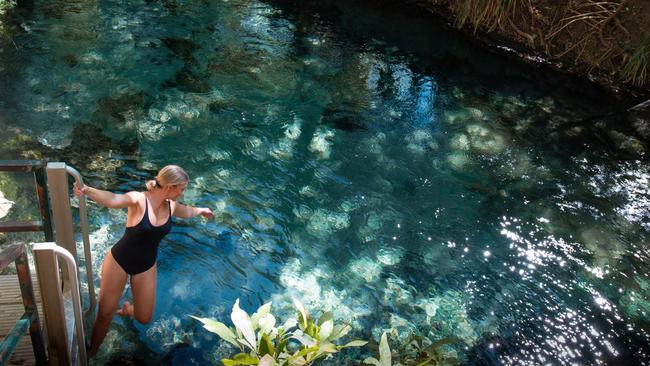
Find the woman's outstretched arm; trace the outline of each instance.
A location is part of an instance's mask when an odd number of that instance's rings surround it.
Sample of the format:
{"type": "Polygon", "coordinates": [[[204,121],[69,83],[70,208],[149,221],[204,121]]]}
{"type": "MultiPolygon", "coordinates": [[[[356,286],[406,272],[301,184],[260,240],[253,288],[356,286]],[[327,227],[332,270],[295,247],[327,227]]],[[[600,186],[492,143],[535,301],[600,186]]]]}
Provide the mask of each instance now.
{"type": "Polygon", "coordinates": [[[214,215],[211,209],[203,207],[199,208],[200,207],[194,207],[185,205],[172,201],[172,208],[173,216],[181,218],[190,218],[199,215],[201,215],[207,218],[212,219],[214,215]]]}
{"type": "Polygon", "coordinates": [[[75,195],[80,196],[85,195],[97,203],[108,208],[126,208],[137,204],[137,192],[129,192],[125,194],[118,194],[90,187],[86,185],[80,190],[75,182],[73,187],[75,195]]]}

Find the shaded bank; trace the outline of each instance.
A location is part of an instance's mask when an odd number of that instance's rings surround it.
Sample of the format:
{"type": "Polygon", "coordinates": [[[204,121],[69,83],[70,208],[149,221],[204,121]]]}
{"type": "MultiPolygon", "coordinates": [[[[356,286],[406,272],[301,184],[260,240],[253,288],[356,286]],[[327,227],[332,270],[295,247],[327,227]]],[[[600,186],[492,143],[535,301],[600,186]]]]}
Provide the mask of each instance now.
{"type": "MultiPolygon", "coordinates": [[[[616,92],[647,99],[650,94],[650,78],[648,72],[648,59],[650,55],[650,3],[643,0],[617,0],[602,2],[587,0],[577,0],[562,2],[547,0],[528,0],[490,1],[468,0],[457,1],[445,0],[405,0],[400,3],[408,7],[424,10],[444,19],[451,25],[473,34],[482,41],[494,46],[514,52],[527,61],[547,63],[559,70],[577,74],[594,81],[616,92]]],[[[380,1],[385,6],[390,5],[385,1],[380,1]]]]}

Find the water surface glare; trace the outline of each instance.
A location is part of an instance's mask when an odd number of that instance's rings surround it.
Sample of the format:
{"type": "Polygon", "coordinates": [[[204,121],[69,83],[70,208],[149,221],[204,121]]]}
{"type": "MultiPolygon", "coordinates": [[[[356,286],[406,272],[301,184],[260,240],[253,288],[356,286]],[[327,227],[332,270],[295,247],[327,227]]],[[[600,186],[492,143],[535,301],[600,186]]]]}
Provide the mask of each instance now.
{"type": "MultiPolygon", "coordinates": [[[[45,157],[64,160],[81,171],[91,185],[115,191],[140,190],[157,169],[171,162],[185,167],[192,179],[182,201],[212,207],[217,219],[176,220],[172,233],[160,244],[156,313],[150,326],[117,319],[95,364],[133,360],[149,364],[209,364],[234,352],[188,316],[213,317],[230,324],[230,308],[237,298],[250,314],[268,300],[281,322],[292,311],[291,297],[300,298],[313,315],[331,309],[338,320],[352,322],[355,338],[378,340],[388,330],[392,347],[416,333],[434,340],[453,335],[461,340],[446,351],[457,354],[462,364],[548,365],[567,364],[650,364],[650,325],[649,172],[643,144],[615,118],[597,118],[619,109],[618,103],[589,85],[525,65],[476,47],[470,40],[418,16],[351,3],[230,0],[209,2],[155,1],[40,1],[5,15],[2,21],[18,29],[0,45],[0,128],[4,132],[0,158],[45,157]]],[[[94,267],[98,269],[106,251],[122,236],[125,212],[90,206],[94,267]]],[[[325,364],[351,364],[372,354],[369,348],[345,351],[325,364]]],[[[12,202],[23,193],[0,179],[0,189],[12,202]]]]}

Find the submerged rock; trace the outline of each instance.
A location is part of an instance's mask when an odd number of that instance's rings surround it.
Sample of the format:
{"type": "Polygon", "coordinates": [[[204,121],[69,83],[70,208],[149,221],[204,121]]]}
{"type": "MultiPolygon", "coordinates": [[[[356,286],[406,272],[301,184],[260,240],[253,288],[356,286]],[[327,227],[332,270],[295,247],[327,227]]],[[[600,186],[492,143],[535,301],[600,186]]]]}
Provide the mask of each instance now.
{"type": "Polygon", "coordinates": [[[609,133],[619,149],[636,155],[642,155],[645,153],[645,149],[644,144],[633,136],[629,136],[614,130],[609,133]]]}
{"type": "Polygon", "coordinates": [[[327,159],[330,157],[331,151],[332,140],[334,137],[334,132],[328,129],[319,128],[314,134],[309,146],[309,150],[313,152],[318,154],[320,158],[327,159]]]}
{"type": "Polygon", "coordinates": [[[383,248],[378,251],[377,256],[377,260],[384,265],[391,266],[399,263],[404,255],[404,249],[397,247],[390,247],[388,248],[383,248]]]}
{"type": "Polygon", "coordinates": [[[159,364],[163,365],[212,365],[212,363],[207,361],[203,356],[203,350],[183,342],[184,343],[175,343],[163,358],[159,364]]]}
{"type": "Polygon", "coordinates": [[[291,140],[297,140],[301,134],[302,133],[301,128],[302,121],[298,118],[294,118],[293,124],[289,124],[284,126],[285,130],[285,137],[291,140]]]}
{"type": "Polygon", "coordinates": [[[120,94],[108,97],[100,98],[97,103],[97,109],[93,115],[94,119],[105,123],[109,120],[124,122],[128,113],[137,110],[146,109],[146,106],[150,103],[150,99],[148,95],[140,91],[130,90],[120,94]]]}
{"type": "Polygon", "coordinates": [[[70,67],[74,67],[78,65],[79,61],[75,55],[69,54],[67,56],[66,54],[63,58],[64,63],[70,67]]]}
{"type": "Polygon", "coordinates": [[[462,151],[469,151],[470,149],[470,142],[466,134],[461,133],[454,136],[451,140],[450,145],[453,150],[462,151]]]}
{"type": "Polygon", "coordinates": [[[625,247],[615,235],[608,231],[596,226],[584,228],[579,234],[580,241],[593,255],[593,267],[592,271],[597,277],[602,275],[602,269],[606,267],[611,267],[622,257],[625,252],[625,247]]]}
{"type": "Polygon", "coordinates": [[[497,154],[505,149],[505,139],[500,135],[483,125],[479,124],[474,124],[467,126],[466,130],[469,136],[472,148],[486,154],[497,154]]]}
{"type": "Polygon", "coordinates": [[[632,125],[640,136],[647,140],[650,140],[650,104],[644,108],[637,108],[630,111],[628,117],[632,125]]]}
{"type": "Polygon", "coordinates": [[[435,335],[445,337],[455,337],[460,339],[470,346],[478,340],[479,335],[475,329],[477,327],[471,319],[468,313],[466,305],[469,301],[467,295],[457,291],[451,290],[445,292],[441,295],[430,300],[429,304],[434,305],[430,309],[431,315],[427,314],[432,323],[431,325],[438,329],[435,335]],[[435,312],[432,311],[435,306],[435,312]]]}
{"type": "Polygon", "coordinates": [[[382,269],[380,264],[368,257],[364,257],[350,263],[349,268],[349,272],[354,275],[361,277],[365,282],[370,283],[375,282],[379,277],[381,273],[382,269]]]}
{"type": "Polygon", "coordinates": [[[325,237],[335,232],[343,229],[349,227],[349,214],[344,212],[340,213],[319,208],[314,211],[307,224],[307,228],[308,232],[317,237],[325,237]]]}
{"type": "Polygon", "coordinates": [[[628,288],[621,297],[619,303],[622,310],[626,315],[639,320],[649,319],[650,313],[650,281],[640,276],[635,276],[634,279],[636,283],[636,291],[628,288]]]}
{"type": "Polygon", "coordinates": [[[160,38],[161,42],[169,49],[175,54],[179,56],[183,60],[186,65],[193,65],[197,63],[196,59],[191,55],[202,47],[200,45],[188,39],[180,38],[160,38]]]}
{"type": "Polygon", "coordinates": [[[433,137],[429,131],[425,130],[418,129],[405,136],[406,148],[415,154],[422,155],[428,151],[435,150],[439,147],[438,146],[433,137]]]}
{"type": "Polygon", "coordinates": [[[184,67],[176,73],[174,79],[166,82],[163,85],[163,87],[177,87],[181,90],[194,93],[208,93],[212,91],[211,86],[207,82],[203,81],[201,77],[195,74],[190,68],[184,67]]]}
{"type": "Polygon", "coordinates": [[[467,165],[471,163],[471,160],[466,153],[458,152],[447,155],[447,161],[451,168],[458,171],[462,171],[467,165]]]}
{"type": "Polygon", "coordinates": [[[0,151],[4,156],[28,159],[55,161],[63,161],[81,171],[88,169],[100,173],[99,176],[108,176],[114,174],[116,169],[123,164],[126,156],[132,156],[138,149],[138,142],[135,135],[119,140],[113,139],[105,135],[100,127],[87,123],[78,123],[74,127],[70,136],[66,138],[74,143],[63,147],[50,147],[30,136],[19,133],[7,139],[5,143],[0,146],[0,151]]]}
{"type": "Polygon", "coordinates": [[[228,109],[233,104],[223,99],[218,99],[208,104],[208,109],[212,112],[217,112],[228,109]]]}
{"type": "Polygon", "coordinates": [[[333,127],[340,130],[351,132],[368,129],[366,125],[362,119],[359,114],[354,113],[342,110],[331,109],[327,109],[323,112],[322,123],[333,127]]]}

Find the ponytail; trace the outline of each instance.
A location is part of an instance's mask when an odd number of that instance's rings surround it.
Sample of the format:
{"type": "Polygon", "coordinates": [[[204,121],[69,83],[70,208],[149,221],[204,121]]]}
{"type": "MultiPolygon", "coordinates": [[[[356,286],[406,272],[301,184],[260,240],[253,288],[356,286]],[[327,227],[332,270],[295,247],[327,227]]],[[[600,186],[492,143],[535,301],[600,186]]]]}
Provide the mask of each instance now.
{"type": "Polygon", "coordinates": [[[148,191],[158,188],[162,188],[166,186],[173,186],[181,184],[185,184],[189,181],[189,177],[185,171],[181,167],[174,165],[169,165],[162,168],[154,179],[146,181],[146,187],[148,191]]]}
{"type": "Polygon", "coordinates": [[[156,188],[159,188],[160,186],[155,179],[153,180],[148,180],[146,183],[146,187],[147,191],[151,191],[156,188]]]}

